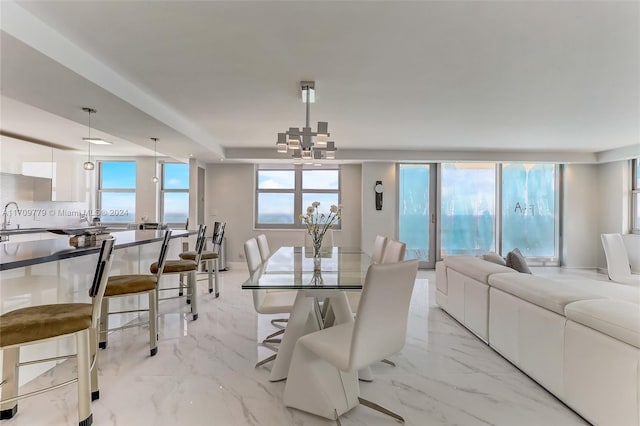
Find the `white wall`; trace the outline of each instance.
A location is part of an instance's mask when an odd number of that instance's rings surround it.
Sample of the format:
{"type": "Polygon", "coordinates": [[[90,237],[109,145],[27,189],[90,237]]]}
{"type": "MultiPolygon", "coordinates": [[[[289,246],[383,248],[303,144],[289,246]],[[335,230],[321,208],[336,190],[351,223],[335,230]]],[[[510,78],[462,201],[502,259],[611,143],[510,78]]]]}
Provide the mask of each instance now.
{"type": "Polygon", "coordinates": [[[370,250],[373,245],[376,235],[379,234],[396,239],[397,205],[396,163],[386,163],[368,162],[362,164],[362,177],[361,181],[362,187],[362,235],[360,244],[363,250],[370,254],[370,250]],[[384,186],[383,199],[383,208],[379,211],[375,209],[375,195],[374,188],[376,180],[381,180],[384,186]]]}
{"type": "MultiPolygon", "coordinates": [[[[253,164],[229,164],[220,163],[206,165],[206,214],[208,224],[218,220],[228,222],[225,231],[228,261],[243,261],[243,245],[246,240],[263,233],[267,236],[272,252],[281,246],[304,245],[304,230],[254,230],[254,219],[255,175],[253,164]]],[[[342,169],[342,180],[343,230],[334,232],[335,244],[343,246],[360,246],[361,178],[360,165],[344,165],[342,169]]]]}
{"type": "Polygon", "coordinates": [[[565,165],[563,188],[564,199],[562,205],[564,215],[562,224],[564,240],[562,258],[562,265],[566,267],[577,268],[583,267],[592,268],[598,264],[598,247],[600,243],[599,221],[600,203],[594,195],[593,189],[598,187],[598,165],[578,164],[565,165]]]}

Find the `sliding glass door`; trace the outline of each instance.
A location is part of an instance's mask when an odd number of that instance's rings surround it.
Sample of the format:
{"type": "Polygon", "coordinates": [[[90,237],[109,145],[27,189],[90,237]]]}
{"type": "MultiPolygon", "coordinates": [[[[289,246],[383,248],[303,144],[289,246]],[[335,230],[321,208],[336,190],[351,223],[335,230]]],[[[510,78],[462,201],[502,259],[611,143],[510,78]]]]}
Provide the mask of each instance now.
{"type": "Polygon", "coordinates": [[[407,244],[405,259],[419,259],[421,268],[435,268],[436,253],[435,246],[435,200],[436,166],[432,164],[400,164],[398,168],[399,196],[399,209],[398,213],[399,239],[407,244]]]}

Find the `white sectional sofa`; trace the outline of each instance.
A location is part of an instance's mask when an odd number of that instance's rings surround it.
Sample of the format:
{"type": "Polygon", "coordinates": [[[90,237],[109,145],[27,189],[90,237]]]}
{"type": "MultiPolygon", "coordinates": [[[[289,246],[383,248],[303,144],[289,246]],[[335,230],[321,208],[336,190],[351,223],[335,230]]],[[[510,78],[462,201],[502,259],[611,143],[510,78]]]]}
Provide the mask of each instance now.
{"type": "Polygon", "coordinates": [[[550,279],[517,272],[509,268],[469,256],[451,256],[436,265],[436,302],[446,311],[495,350],[594,425],[627,426],[640,426],[640,288],[603,281],[550,279]]]}

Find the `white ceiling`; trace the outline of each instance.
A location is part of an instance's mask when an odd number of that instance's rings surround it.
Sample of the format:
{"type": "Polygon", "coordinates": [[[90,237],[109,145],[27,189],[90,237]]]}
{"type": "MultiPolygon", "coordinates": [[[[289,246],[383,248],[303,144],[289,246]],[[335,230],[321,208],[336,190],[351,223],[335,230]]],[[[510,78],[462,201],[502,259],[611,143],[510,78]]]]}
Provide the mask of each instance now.
{"type": "Polygon", "coordinates": [[[299,80],[316,80],[318,102],[311,107],[311,121],[327,121],[340,153],[368,159],[367,150],[394,150],[394,155],[411,158],[415,151],[500,152],[557,152],[596,153],[640,144],[640,3],[600,1],[458,2],[349,2],[90,1],[20,1],[18,8],[3,1],[2,68],[3,94],[80,123],[87,122],[80,108],[93,101],[106,103],[96,118],[99,128],[135,143],[147,143],[153,129],[175,149],[167,155],[184,156],[194,152],[205,161],[216,161],[222,146],[230,158],[273,155],[276,133],[304,124],[304,107],[299,98],[299,80]],[[8,21],[18,12],[39,24],[29,32],[8,21]],[[83,68],[73,62],[79,51],[96,60],[97,66],[83,68]],[[55,32],[71,43],[64,53],[52,47],[55,32]],[[122,84],[112,86],[104,76],[106,71],[112,71],[122,84]]]}

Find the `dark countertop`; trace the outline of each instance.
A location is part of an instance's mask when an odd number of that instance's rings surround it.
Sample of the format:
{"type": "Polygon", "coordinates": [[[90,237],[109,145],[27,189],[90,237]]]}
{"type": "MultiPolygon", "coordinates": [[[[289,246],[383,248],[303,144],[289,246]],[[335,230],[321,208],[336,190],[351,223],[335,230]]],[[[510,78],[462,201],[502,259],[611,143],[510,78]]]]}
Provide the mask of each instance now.
{"type": "MultiPolygon", "coordinates": [[[[99,252],[101,246],[100,242],[95,246],[77,248],[69,245],[69,238],[62,237],[51,239],[12,243],[8,242],[0,244],[0,271],[12,269],[91,254],[99,252]]],[[[136,230],[130,231],[111,232],[111,235],[116,238],[115,249],[141,245],[158,241],[162,241],[165,230],[136,230]]],[[[185,237],[196,233],[196,231],[174,230],[171,238],[185,237]]]]}

